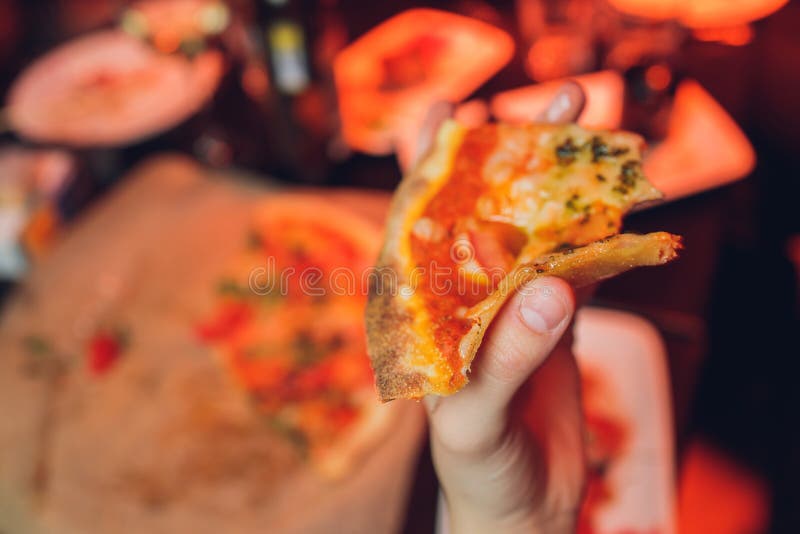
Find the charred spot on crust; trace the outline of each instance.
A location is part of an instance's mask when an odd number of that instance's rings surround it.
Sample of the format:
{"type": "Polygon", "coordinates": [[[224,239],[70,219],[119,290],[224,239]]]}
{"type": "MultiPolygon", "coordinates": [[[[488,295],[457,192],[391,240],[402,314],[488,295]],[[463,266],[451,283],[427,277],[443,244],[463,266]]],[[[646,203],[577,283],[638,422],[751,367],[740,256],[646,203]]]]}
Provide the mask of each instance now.
{"type": "Polygon", "coordinates": [[[396,271],[393,267],[386,265],[378,265],[371,270],[368,275],[368,297],[371,299],[379,295],[390,294],[394,294],[398,291],[397,282],[396,271]]]}
{"type": "Polygon", "coordinates": [[[571,243],[561,243],[555,247],[554,251],[555,253],[564,254],[568,255],[574,253],[575,245],[571,243]]]}

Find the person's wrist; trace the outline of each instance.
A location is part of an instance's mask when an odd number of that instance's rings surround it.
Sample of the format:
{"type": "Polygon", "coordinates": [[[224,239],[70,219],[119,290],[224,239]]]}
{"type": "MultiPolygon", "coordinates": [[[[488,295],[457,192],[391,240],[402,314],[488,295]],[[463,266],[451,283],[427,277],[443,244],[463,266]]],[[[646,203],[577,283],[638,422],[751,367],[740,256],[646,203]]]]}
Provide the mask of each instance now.
{"type": "Polygon", "coordinates": [[[536,520],[532,514],[521,513],[506,517],[488,517],[477,507],[462,503],[450,501],[445,495],[443,512],[448,515],[448,520],[449,529],[446,534],[473,534],[498,533],[511,534],[521,533],[529,534],[535,531],[536,520]]]}
{"type": "Polygon", "coordinates": [[[502,516],[487,516],[480,508],[470,504],[461,502],[457,499],[449,501],[445,494],[441,502],[442,508],[439,512],[447,518],[441,523],[445,526],[438,534],[518,534],[571,534],[575,531],[577,512],[565,511],[549,514],[533,509],[517,510],[513,513],[502,516]]]}
{"type": "Polygon", "coordinates": [[[566,534],[574,532],[577,515],[577,501],[572,499],[570,491],[563,491],[562,498],[549,492],[548,488],[561,488],[560,484],[548,479],[552,474],[547,463],[541,456],[542,452],[532,440],[529,430],[523,424],[506,419],[505,429],[491,447],[475,451],[454,451],[438,441],[435,434],[431,435],[433,459],[441,485],[443,515],[447,517],[447,534],[494,533],[527,533],[566,534]]]}
{"type": "Polygon", "coordinates": [[[533,456],[533,448],[523,427],[509,424],[506,418],[503,430],[495,437],[470,450],[453,449],[438,440],[435,435],[431,435],[433,459],[441,483],[442,503],[447,516],[455,518],[451,532],[529,532],[536,515],[536,505],[542,488],[530,483],[537,478],[537,466],[542,466],[533,456]]]}

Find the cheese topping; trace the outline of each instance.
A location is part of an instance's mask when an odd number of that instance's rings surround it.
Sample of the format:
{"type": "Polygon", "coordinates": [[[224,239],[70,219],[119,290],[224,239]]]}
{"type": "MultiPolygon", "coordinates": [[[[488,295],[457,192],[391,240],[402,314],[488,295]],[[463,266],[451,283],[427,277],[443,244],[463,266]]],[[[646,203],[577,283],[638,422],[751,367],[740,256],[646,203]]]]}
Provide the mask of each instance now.
{"type": "Polygon", "coordinates": [[[608,226],[605,230],[592,226],[583,238],[578,233],[567,231],[565,236],[579,239],[569,244],[583,244],[619,232],[621,214],[637,203],[660,195],[641,175],[639,137],[628,134],[588,131],[576,126],[554,126],[536,125],[514,126],[496,125],[498,133],[497,149],[487,160],[482,170],[483,180],[492,186],[478,200],[475,215],[479,219],[510,224],[530,234],[544,233],[550,235],[575,225],[586,225],[593,217],[600,216],[608,226]]]}

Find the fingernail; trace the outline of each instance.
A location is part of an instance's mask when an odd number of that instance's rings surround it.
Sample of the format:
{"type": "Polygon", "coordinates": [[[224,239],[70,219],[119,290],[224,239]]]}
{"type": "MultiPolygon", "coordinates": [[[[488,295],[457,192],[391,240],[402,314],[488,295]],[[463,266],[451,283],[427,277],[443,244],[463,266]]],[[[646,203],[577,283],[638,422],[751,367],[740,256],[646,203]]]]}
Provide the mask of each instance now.
{"type": "Polygon", "coordinates": [[[537,287],[535,283],[532,288],[524,296],[520,306],[520,315],[523,322],[530,329],[538,333],[547,333],[558,327],[567,316],[567,308],[559,296],[550,287],[537,287]]]}
{"type": "Polygon", "coordinates": [[[554,122],[560,119],[570,107],[571,103],[568,90],[561,88],[551,101],[545,112],[545,120],[549,122],[554,122]]]}

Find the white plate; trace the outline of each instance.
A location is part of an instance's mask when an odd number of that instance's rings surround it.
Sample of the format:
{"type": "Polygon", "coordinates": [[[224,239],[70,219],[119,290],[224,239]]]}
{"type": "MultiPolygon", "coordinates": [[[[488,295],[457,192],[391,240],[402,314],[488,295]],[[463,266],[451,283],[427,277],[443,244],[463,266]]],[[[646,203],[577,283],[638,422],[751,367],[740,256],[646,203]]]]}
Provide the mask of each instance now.
{"type": "Polygon", "coordinates": [[[630,313],[589,307],[579,311],[576,322],[574,351],[582,372],[590,372],[604,382],[611,394],[603,411],[612,405],[619,411],[615,414],[627,424],[629,435],[624,453],[612,463],[606,475],[614,497],[596,511],[594,524],[599,534],[627,531],[671,534],[675,533],[674,458],[673,435],[669,381],[666,364],[666,351],[659,333],[651,323],[630,313]]]}
{"type": "Polygon", "coordinates": [[[138,39],[120,31],[107,30],[86,35],[62,44],[31,64],[15,82],[9,92],[8,109],[10,121],[17,133],[31,140],[65,144],[71,146],[117,146],[146,137],[174,126],[199,110],[213,95],[222,73],[222,56],[216,51],[207,51],[190,60],[176,55],[159,54],[138,39]]]}

